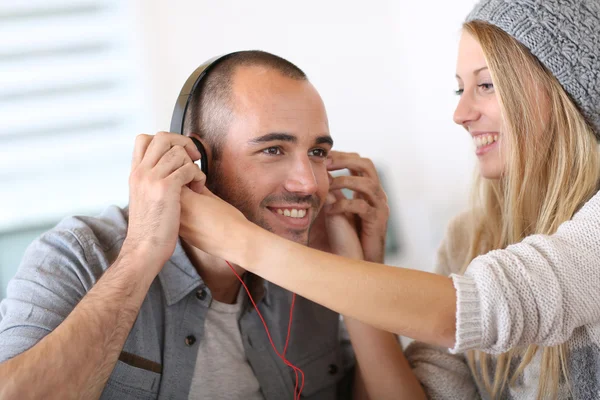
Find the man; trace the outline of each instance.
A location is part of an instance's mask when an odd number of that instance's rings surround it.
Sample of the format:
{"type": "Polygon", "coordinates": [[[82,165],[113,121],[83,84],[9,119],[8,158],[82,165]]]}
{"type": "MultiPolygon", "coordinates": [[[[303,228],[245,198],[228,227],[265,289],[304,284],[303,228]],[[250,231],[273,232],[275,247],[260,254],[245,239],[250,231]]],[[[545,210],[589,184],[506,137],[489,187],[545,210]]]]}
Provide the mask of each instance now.
{"type": "MultiPolygon", "coordinates": [[[[224,261],[214,258],[179,239],[181,190],[184,185],[201,191],[206,179],[194,162],[201,157],[188,137],[162,132],[155,136],[141,135],[136,140],[130,177],[130,199],[128,209],[110,208],[97,218],[78,217],[65,220],[30,246],[15,278],[9,283],[8,296],[0,306],[0,398],[207,399],[290,399],[294,397],[294,372],[275,355],[261,322],[240,283],[224,261]]],[[[192,104],[192,116],[186,124],[186,133],[200,138],[209,148],[211,170],[207,186],[259,225],[289,239],[308,244],[310,230],[325,201],[330,187],[326,159],[332,145],[325,109],[319,96],[302,71],[284,59],[262,52],[241,52],[225,61],[212,71],[192,104]]],[[[305,373],[304,399],[350,398],[353,360],[339,339],[339,315],[299,297],[295,304],[292,330],[285,357],[305,373]]],[[[243,276],[270,330],[275,345],[280,353],[286,344],[291,293],[247,273],[243,276]]],[[[362,237],[366,255],[371,247],[379,258],[387,214],[384,205],[363,218],[362,237]]],[[[377,180],[365,180],[346,178],[347,186],[360,192],[380,185],[377,180]]],[[[367,162],[352,155],[339,155],[351,165],[367,162]]],[[[352,211],[352,202],[338,212],[352,211]]],[[[239,266],[233,267],[240,276],[245,273],[239,266]]]]}

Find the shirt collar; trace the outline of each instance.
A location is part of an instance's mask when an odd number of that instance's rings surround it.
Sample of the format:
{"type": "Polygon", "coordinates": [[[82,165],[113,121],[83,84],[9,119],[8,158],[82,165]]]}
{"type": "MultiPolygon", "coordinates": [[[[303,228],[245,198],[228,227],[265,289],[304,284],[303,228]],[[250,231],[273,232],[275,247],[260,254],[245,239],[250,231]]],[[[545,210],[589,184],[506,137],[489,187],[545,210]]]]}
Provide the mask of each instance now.
{"type": "MultiPolygon", "coordinates": [[[[204,284],[202,279],[191,262],[184,250],[180,239],[178,239],[174,253],[162,269],[158,276],[164,292],[167,305],[170,306],[180,301],[189,294],[204,284]]],[[[260,277],[249,272],[244,275],[244,280],[251,294],[257,304],[262,300],[267,298],[266,294],[268,287],[265,280],[260,277]]],[[[247,305],[252,307],[251,301],[247,300],[247,305]]]]}

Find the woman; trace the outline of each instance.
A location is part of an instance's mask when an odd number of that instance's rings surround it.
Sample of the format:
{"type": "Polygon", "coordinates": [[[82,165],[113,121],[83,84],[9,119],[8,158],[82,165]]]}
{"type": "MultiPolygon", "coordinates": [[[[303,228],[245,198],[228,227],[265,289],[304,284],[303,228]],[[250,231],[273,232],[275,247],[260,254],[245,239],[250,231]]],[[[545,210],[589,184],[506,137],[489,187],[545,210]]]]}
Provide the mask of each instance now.
{"type": "MultiPolygon", "coordinates": [[[[185,189],[182,200],[183,221],[198,221],[182,227],[182,236],[194,245],[236,263],[273,282],[343,314],[382,329],[420,340],[406,350],[414,372],[430,397],[465,398],[477,395],[492,398],[566,398],[595,398],[600,389],[600,301],[596,301],[600,288],[600,195],[595,196],[600,178],[600,160],[597,143],[600,134],[600,2],[591,0],[549,1],[540,2],[485,0],[477,5],[464,24],[457,65],[460,100],[454,118],[475,138],[479,163],[479,176],[475,185],[475,202],[470,212],[458,217],[451,226],[439,253],[438,275],[378,265],[321,253],[281,239],[248,223],[239,212],[205,191],[202,196],[185,189]],[[456,356],[429,345],[449,347],[456,356]]],[[[412,395],[422,394],[402,354],[387,344],[379,354],[398,359],[388,377],[396,376],[399,383],[409,382],[412,395]]],[[[366,377],[365,383],[373,398],[377,392],[375,377],[366,377]]],[[[365,370],[364,356],[358,354],[359,363],[365,370]]],[[[376,330],[367,334],[376,339],[376,330]]]]}

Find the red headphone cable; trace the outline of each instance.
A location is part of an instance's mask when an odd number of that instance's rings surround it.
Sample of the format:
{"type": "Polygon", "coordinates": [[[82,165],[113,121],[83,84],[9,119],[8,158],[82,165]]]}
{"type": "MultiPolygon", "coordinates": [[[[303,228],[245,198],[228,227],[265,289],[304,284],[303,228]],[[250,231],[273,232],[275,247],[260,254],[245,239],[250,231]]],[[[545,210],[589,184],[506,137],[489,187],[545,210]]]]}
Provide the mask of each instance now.
{"type": "Polygon", "coordinates": [[[294,391],[294,400],[300,400],[300,396],[304,387],[305,379],[303,371],[298,367],[292,364],[285,356],[288,346],[291,333],[292,320],[296,294],[292,292],[292,301],[290,309],[290,316],[288,326],[288,330],[285,345],[282,353],[280,354],[276,349],[265,321],[250,293],[249,289],[230,263],[227,260],[226,262],[243,286],[258,315],[262,322],[271,345],[277,355],[283,362],[294,370],[296,379],[294,391]],[[299,377],[299,373],[300,375],[301,385],[298,391],[299,377]]]}

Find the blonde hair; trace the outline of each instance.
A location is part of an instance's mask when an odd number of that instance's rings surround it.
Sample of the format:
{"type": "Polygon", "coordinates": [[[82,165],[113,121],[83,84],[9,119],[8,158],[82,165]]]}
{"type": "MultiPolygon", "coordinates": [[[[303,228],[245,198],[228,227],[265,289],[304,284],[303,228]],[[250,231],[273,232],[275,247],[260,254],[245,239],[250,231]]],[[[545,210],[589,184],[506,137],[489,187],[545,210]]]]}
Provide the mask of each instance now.
{"type": "MultiPolygon", "coordinates": [[[[495,26],[479,21],[472,21],[463,26],[464,31],[474,37],[482,47],[492,78],[502,112],[503,126],[502,138],[508,145],[500,148],[505,162],[505,172],[499,180],[486,180],[477,175],[473,192],[472,225],[469,240],[470,245],[463,272],[473,258],[494,249],[502,249],[534,233],[553,234],[562,222],[569,220],[580,207],[597,191],[600,174],[600,161],[597,143],[592,129],[557,80],[523,45],[495,26]]],[[[493,379],[489,378],[490,355],[477,351],[468,352],[467,358],[475,379],[495,398],[500,397],[508,384],[512,386],[539,350],[542,351],[538,395],[538,399],[557,398],[561,377],[568,384],[566,363],[567,359],[566,344],[551,347],[541,347],[532,345],[525,349],[514,349],[497,357],[493,379]],[[509,377],[511,361],[515,355],[523,356],[513,376],[509,377]]]]}

